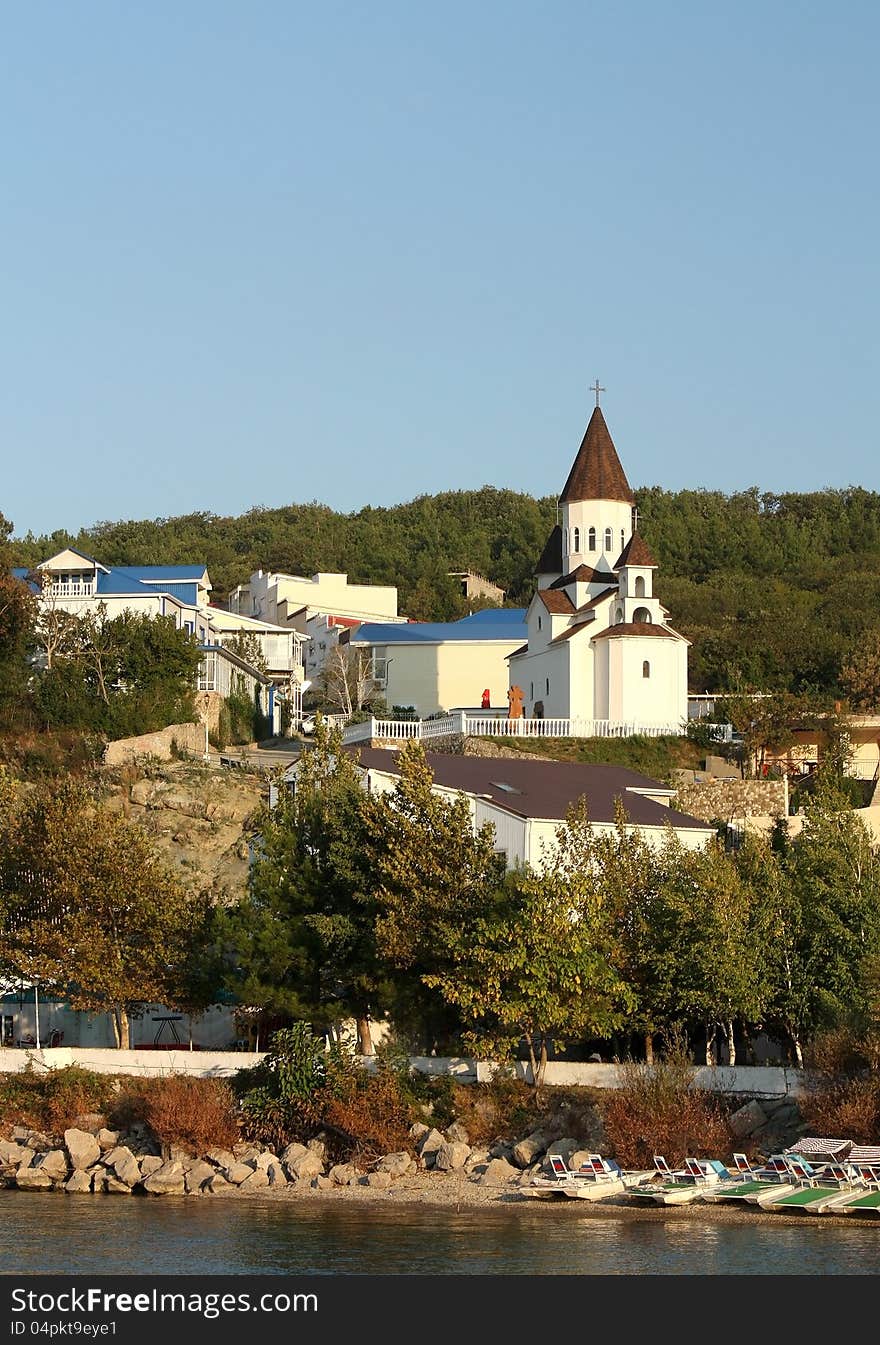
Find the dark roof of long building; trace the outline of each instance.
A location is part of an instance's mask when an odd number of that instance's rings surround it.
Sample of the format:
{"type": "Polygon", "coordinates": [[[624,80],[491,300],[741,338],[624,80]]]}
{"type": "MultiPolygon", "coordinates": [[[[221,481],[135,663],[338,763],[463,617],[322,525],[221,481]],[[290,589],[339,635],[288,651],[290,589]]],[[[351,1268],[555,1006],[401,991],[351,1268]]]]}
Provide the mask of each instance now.
{"type": "Polygon", "coordinates": [[[556,574],[562,570],[562,528],[558,523],[552,530],[537,563],[535,574],[556,574]]]}
{"type": "Polygon", "coordinates": [[[572,571],[559,577],[549,587],[555,589],[564,588],[574,583],[593,583],[598,582],[615,584],[616,580],[614,575],[609,572],[596,570],[582,563],[572,571]]]}
{"type": "Polygon", "coordinates": [[[578,452],[559,499],[566,502],[601,499],[634,503],[634,498],[600,407],[596,406],[593,411],[578,452]]]}
{"type": "MultiPolygon", "coordinates": [[[[532,758],[482,758],[428,752],[426,756],[438,786],[485,796],[493,803],[518,816],[546,820],[563,820],[569,807],[585,796],[590,821],[608,823],[615,821],[615,802],[620,798],[629,821],[634,825],[658,827],[668,826],[714,832],[712,825],[670,808],[636,791],[665,792],[667,787],[636,772],[618,766],[543,761],[532,758]]],[[[394,773],[398,773],[398,752],[364,747],[360,752],[360,765],[394,773]]]]}
{"type": "Polygon", "coordinates": [[[627,565],[632,566],[657,567],[657,563],[650,549],[647,544],[637,531],[635,531],[615,564],[615,570],[627,565]]]}

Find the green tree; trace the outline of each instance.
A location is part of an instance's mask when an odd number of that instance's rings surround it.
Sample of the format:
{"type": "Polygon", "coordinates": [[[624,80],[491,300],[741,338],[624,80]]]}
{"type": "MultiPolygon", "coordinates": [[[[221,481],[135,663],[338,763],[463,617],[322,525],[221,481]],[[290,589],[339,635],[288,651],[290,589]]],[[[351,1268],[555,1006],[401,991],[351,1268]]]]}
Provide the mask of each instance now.
{"type": "Polygon", "coordinates": [[[564,1044],[564,1038],[607,1037],[623,1024],[633,998],[613,967],[601,898],[592,868],[592,833],[584,812],[573,810],[556,835],[556,845],[546,851],[537,869],[517,869],[507,877],[501,900],[490,909],[449,930],[451,965],[444,971],[425,975],[425,982],[461,1011],[467,1026],[466,1039],[481,1051],[509,1055],[524,1040],[528,1049],[532,1081],[539,1089],[544,1081],[550,1043],[564,1044]]]}
{"type": "Polygon", "coordinates": [[[437,1049],[457,1030],[458,1020],[439,993],[428,987],[427,975],[443,975],[455,965],[451,951],[461,928],[491,910],[503,883],[505,859],[494,850],[494,828],[490,823],[474,831],[469,804],[461,794],[453,798],[433,792],[434,778],[420,743],[411,743],[400,755],[400,774],[392,792],[368,796],[363,805],[367,849],[378,904],[376,935],[379,954],[394,971],[396,1021],[419,1025],[425,1049],[437,1049]]]}
{"type": "Polygon", "coordinates": [[[328,1030],[347,1017],[355,1017],[361,1053],[372,1054],[370,1020],[386,1010],[388,990],[376,947],[375,925],[376,909],[366,857],[367,845],[360,782],[355,761],[341,749],[341,735],[319,723],[314,746],[300,757],[294,791],[279,782],[276,803],[261,814],[247,898],[224,912],[220,930],[230,958],[229,987],[243,1003],[311,1022],[317,1029],[328,1030]]]}
{"type": "Polygon", "coordinates": [[[848,655],[841,672],[841,683],[856,710],[875,711],[880,705],[880,628],[865,633],[848,655]]]}
{"type": "Polygon", "coordinates": [[[130,1019],[150,1003],[159,1002],[173,1006],[195,998],[189,978],[193,949],[203,942],[202,905],[158,856],[145,832],[124,818],[101,810],[82,784],[69,780],[57,785],[41,785],[22,797],[6,797],[0,821],[0,963],[5,973],[61,991],[75,1009],[112,1013],[117,1046],[130,1046],[130,1019]]]}

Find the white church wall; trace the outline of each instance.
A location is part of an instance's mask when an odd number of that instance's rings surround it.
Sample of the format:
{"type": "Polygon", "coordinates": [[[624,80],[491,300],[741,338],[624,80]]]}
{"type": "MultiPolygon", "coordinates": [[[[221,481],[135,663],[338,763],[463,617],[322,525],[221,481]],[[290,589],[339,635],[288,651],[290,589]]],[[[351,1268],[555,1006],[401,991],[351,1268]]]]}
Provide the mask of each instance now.
{"type": "Polygon", "coordinates": [[[632,506],[625,502],[601,500],[567,502],[562,508],[563,544],[563,562],[568,572],[582,562],[592,568],[612,568],[632,533],[632,506]],[[596,550],[589,550],[589,530],[595,527],[596,537],[596,550]],[[574,550],[574,528],[578,529],[579,550],[574,550]],[[606,545],[606,531],[611,528],[611,546],[606,545]]]}
{"type": "Polygon", "coordinates": [[[687,692],[682,675],[683,654],[687,646],[681,642],[669,639],[628,637],[617,641],[609,641],[615,648],[612,656],[617,666],[619,702],[618,718],[649,724],[672,724],[687,721],[687,692]],[[649,670],[649,677],[644,676],[645,662],[649,670]]]}

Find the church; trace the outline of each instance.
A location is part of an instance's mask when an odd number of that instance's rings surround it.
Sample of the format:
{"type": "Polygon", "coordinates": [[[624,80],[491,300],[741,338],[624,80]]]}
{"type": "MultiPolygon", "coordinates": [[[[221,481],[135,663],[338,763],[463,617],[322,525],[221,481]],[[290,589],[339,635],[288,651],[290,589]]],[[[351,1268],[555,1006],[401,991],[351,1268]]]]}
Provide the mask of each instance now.
{"type": "Polygon", "coordinates": [[[510,703],[521,704],[527,718],[578,720],[580,732],[663,730],[680,734],[687,719],[687,640],[668,624],[668,613],[654,594],[655,558],[638,531],[635,501],[599,403],[597,384],[596,405],[558,501],[557,520],[537,564],[537,588],[527,611],[528,642],[509,656],[510,703]]]}

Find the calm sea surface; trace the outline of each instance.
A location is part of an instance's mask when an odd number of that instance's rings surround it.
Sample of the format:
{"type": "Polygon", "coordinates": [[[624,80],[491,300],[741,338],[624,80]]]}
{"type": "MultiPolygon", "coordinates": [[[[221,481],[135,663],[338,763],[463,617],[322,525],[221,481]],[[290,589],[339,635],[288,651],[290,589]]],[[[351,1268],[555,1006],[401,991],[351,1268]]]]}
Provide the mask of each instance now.
{"type": "Polygon", "coordinates": [[[457,1211],[406,1206],[339,1206],[203,1200],[166,1200],[99,1196],[87,1198],[0,1191],[0,1273],[72,1274],[303,1275],[332,1274],[526,1274],[617,1275],[652,1274],[880,1274],[880,1221],[825,1224],[821,1217],[805,1217],[802,1225],[756,1223],[720,1224],[676,1217],[643,1220],[601,1215],[580,1216],[568,1206],[544,1205],[457,1211]]]}

